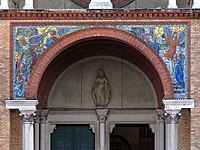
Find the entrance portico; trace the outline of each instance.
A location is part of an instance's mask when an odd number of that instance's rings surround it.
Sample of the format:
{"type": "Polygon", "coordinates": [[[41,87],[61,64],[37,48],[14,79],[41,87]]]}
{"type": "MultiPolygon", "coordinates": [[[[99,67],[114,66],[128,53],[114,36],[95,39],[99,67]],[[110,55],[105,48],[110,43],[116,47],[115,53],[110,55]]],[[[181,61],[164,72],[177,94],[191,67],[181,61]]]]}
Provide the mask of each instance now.
{"type": "MultiPolygon", "coordinates": [[[[162,107],[162,97],[170,98],[169,99],[173,97],[173,90],[171,80],[165,65],[156,53],[145,43],[136,37],[121,30],[112,29],[95,28],[91,30],[86,29],[67,36],[59,41],[44,53],[44,54],[34,66],[28,85],[26,96],[30,98],[38,97],[39,105],[37,112],[35,105],[38,103],[31,104],[35,107],[30,116],[33,116],[35,110],[38,115],[37,125],[35,125],[35,135],[41,137],[39,141],[35,141],[35,149],[40,148],[42,150],[51,149],[51,138],[55,131],[57,125],[88,125],[95,135],[95,150],[110,150],[110,136],[116,124],[144,124],[149,126],[155,135],[154,144],[156,150],[163,150],[166,142],[166,149],[169,150],[169,146],[176,150],[178,141],[173,142],[171,137],[178,134],[176,122],[180,111],[182,107],[186,108],[190,108],[194,105],[187,105],[181,100],[175,103],[179,106],[176,110],[166,107],[166,115],[162,107]],[[110,101],[102,106],[98,106],[94,100],[92,90],[94,89],[95,81],[97,82],[98,77],[97,73],[99,69],[103,70],[105,76],[103,82],[109,83],[111,92],[110,101]],[[164,141],[164,123],[167,118],[166,137],[167,141],[164,141]],[[59,65],[59,69],[54,69],[59,65]]],[[[31,124],[29,145],[33,150],[33,125],[31,124]]],[[[7,101],[8,109],[20,109],[20,107],[10,107],[9,104],[15,105],[13,101],[7,101]]],[[[25,143],[28,130],[25,130],[24,141],[25,143]]],[[[30,112],[28,108],[25,108],[26,112],[30,112]]],[[[27,149],[24,143],[24,149],[27,149]]],[[[29,115],[26,113],[24,117],[29,115]]]]}

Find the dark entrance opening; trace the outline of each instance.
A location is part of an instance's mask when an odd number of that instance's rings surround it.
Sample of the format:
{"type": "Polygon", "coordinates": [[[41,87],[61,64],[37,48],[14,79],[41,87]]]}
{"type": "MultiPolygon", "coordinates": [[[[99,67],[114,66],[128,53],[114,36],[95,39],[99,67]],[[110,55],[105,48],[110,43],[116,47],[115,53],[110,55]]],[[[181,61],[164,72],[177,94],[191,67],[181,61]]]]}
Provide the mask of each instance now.
{"type": "Polygon", "coordinates": [[[56,127],[54,131],[51,136],[51,150],[94,150],[95,148],[95,140],[94,135],[89,127],[89,125],[56,125],[56,127]]]}
{"type": "Polygon", "coordinates": [[[116,125],[113,131],[110,135],[110,150],[154,150],[154,133],[152,133],[151,129],[148,124],[116,124],[116,125]]]}

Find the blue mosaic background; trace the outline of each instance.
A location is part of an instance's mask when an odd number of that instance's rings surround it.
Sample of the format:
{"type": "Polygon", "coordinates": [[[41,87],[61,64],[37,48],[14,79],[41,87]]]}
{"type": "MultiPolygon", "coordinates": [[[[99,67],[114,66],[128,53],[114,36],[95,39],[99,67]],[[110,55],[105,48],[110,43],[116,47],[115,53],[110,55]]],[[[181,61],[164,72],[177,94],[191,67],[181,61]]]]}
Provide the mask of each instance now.
{"type": "MultiPolygon", "coordinates": [[[[175,98],[188,98],[188,26],[183,24],[184,25],[165,25],[129,25],[109,26],[105,26],[107,27],[116,28],[127,31],[137,36],[141,39],[149,44],[160,56],[166,64],[172,78],[175,95],[175,98]]],[[[14,79],[14,92],[13,94],[15,99],[24,99],[31,71],[34,65],[41,56],[45,50],[49,47],[58,39],[72,32],[83,29],[93,27],[95,26],[15,26],[14,29],[14,79]]]]}

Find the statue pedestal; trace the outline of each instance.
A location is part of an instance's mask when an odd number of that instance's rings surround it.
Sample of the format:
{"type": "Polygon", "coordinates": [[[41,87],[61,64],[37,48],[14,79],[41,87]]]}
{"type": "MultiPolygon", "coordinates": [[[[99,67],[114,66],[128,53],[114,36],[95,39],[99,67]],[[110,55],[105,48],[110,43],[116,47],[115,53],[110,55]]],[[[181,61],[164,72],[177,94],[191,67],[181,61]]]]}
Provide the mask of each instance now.
{"type": "Polygon", "coordinates": [[[91,1],[89,5],[89,9],[113,9],[113,6],[111,1],[109,0],[91,0],[91,1]]]}

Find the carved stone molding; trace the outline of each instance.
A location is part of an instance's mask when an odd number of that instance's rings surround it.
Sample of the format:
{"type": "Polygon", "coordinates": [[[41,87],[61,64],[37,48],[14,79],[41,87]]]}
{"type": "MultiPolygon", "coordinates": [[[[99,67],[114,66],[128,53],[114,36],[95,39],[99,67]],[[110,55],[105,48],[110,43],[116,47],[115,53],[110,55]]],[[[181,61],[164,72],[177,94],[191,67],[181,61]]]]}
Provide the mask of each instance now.
{"type": "Polygon", "coordinates": [[[153,133],[155,133],[156,129],[155,124],[149,124],[150,127],[153,133]]]}
{"type": "Polygon", "coordinates": [[[90,124],[90,128],[94,134],[95,132],[96,134],[96,124],[92,123],[94,124],[90,124]]]}
{"type": "Polygon", "coordinates": [[[55,128],[56,128],[56,125],[52,125],[48,124],[48,133],[53,133],[55,128]]]}

